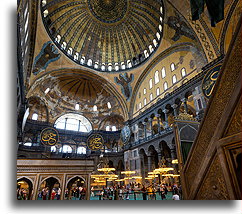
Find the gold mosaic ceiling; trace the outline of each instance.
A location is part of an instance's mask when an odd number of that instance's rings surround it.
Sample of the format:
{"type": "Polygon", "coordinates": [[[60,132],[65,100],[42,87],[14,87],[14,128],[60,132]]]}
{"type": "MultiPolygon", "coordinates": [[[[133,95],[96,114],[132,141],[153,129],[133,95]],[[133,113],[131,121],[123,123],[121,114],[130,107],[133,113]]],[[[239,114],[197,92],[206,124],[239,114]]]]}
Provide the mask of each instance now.
{"type": "Polygon", "coordinates": [[[75,62],[82,65],[99,71],[110,72],[114,72],[121,71],[133,68],[145,62],[156,50],[162,38],[163,22],[163,5],[161,0],[84,0],[77,1],[68,0],[41,0],[41,11],[44,24],[48,33],[59,49],[75,62]]]}

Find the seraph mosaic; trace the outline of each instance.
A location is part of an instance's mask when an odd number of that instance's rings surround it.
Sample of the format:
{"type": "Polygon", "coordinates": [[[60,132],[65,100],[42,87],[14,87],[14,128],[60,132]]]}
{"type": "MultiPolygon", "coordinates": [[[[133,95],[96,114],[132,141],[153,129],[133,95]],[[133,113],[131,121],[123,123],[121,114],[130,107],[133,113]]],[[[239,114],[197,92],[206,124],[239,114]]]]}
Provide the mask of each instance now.
{"type": "Polygon", "coordinates": [[[131,82],[134,80],[134,75],[132,74],[130,74],[130,77],[126,72],[123,74],[119,74],[119,78],[117,77],[114,78],[115,82],[120,85],[121,85],[121,90],[123,95],[125,96],[126,100],[126,101],[130,101],[131,96],[132,92],[131,82]]]}
{"type": "Polygon", "coordinates": [[[60,54],[59,54],[57,49],[51,41],[48,41],[43,45],[41,50],[39,54],[35,57],[33,70],[33,74],[36,75],[42,71],[44,71],[50,63],[55,61],[59,59],[60,58],[60,54]]]}

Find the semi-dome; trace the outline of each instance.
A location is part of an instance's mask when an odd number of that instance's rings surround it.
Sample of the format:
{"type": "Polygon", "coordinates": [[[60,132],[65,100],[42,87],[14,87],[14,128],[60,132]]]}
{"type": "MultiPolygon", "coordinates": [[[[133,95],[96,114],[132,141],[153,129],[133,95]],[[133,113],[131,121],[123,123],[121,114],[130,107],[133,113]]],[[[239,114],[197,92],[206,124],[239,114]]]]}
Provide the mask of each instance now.
{"type": "Polygon", "coordinates": [[[82,0],[78,1],[62,0],[41,0],[41,11],[44,24],[48,33],[57,46],[71,59],[77,63],[96,70],[110,72],[121,71],[135,67],[147,60],[157,48],[162,38],[163,32],[163,19],[164,15],[163,4],[161,0],[148,0],[144,1],[130,0],[82,0]]]}

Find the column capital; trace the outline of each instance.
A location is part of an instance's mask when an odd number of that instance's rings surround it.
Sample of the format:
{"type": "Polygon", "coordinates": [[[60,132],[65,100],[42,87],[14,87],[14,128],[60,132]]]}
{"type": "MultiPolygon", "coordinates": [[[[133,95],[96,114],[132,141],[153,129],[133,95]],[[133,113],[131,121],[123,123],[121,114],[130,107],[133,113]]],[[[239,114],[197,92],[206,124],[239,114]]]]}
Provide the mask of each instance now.
{"type": "Polygon", "coordinates": [[[164,109],[163,111],[162,109],[163,113],[167,114],[169,111],[168,109],[164,109]]]}
{"type": "Polygon", "coordinates": [[[160,118],[161,116],[161,114],[157,114],[159,113],[155,114],[155,117],[160,118]]]}
{"type": "Polygon", "coordinates": [[[182,98],[181,101],[184,102],[182,103],[187,102],[187,98],[182,98]]]}
{"type": "Polygon", "coordinates": [[[174,109],[175,109],[179,106],[176,104],[174,104],[170,106],[174,109]]]}
{"type": "Polygon", "coordinates": [[[147,123],[147,122],[143,121],[142,123],[145,127],[147,123]]]}
{"type": "Polygon", "coordinates": [[[153,119],[154,118],[148,118],[148,120],[150,123],[153,119]]]}

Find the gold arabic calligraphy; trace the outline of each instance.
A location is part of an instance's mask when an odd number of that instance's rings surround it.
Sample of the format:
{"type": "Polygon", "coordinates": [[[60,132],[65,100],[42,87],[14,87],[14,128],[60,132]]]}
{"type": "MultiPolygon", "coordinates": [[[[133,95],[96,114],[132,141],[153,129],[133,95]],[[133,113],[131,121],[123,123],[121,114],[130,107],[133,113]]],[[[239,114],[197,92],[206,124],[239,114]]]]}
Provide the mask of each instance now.
{"type": "Polygon", "coordinates": [[[91,150],[96,150],[100,149],[103,145],[102,138],[97,136],[94,136],[90,138],[89,141],[89,146],[91,150]]]}
{"type": "Polygon", "coordinates": [[[218,72],[220,71],[216,71],[214,72],[210,75],[210,76],[208,80],[206,80],[203,86],[203,89],[206,96],[208,97],[212,94],[213,90],[214,87],[218,76],[218,72]]]}
{"type": "Polygon", "coordinates": [[[43,143],[49,145],[53,145],[57,143],[57,139],[55,138],[57,138],[57,134],[53,133],[53,131],[51,130],[47,130],[43,132],[42,135],[41,139],[43,143]]]}

